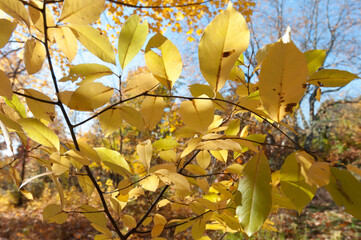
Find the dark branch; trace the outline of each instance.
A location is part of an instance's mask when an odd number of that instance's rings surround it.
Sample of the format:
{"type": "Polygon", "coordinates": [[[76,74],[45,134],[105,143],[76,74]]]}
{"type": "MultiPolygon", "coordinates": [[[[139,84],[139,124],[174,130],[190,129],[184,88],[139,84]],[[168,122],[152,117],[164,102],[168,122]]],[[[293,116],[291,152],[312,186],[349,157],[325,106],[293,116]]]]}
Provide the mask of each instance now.
{"type": "Polygon", "coordinates": [[[144,9],[159,9],[174,8],[178,8],[194,6],[202,5],[214,1],[212,0],[208,0],[201,2],[192,3],[177,5],[153,5],[147,6],[131,4],[120,1],[114,0],[107,0],[110,2],[128,7],[135,8],[144,9]]]}

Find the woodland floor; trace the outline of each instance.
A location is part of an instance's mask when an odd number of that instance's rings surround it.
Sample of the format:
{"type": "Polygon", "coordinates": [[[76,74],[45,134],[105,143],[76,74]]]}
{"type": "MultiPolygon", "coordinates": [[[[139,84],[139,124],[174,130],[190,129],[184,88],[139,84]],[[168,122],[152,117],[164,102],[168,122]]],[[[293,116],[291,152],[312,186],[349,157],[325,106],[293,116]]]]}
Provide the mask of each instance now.
{"type": "MultiPolygon", "coordinates": [[[[250,239],[350,239],[361,239],[361,222],[344,212],[332,203],[322,203],[313,201],[300,215],[296,212],[283,210],[276,216],[274,216],[270,219],[275,223],[274,227],[280,232],[270,232],[262,231],[250,239]]],[[[78,216],[69,216],[67,222],[61,225],[44,223],[42,220],[42,215],[41,204],[38,208],[33,205],[30,207],[6,207],[0,202],[0,240],[10,239],[13,240],[27,239],[32,240],[61,240],[84,239],[93,239],[96,232],[85,218],[78,216]]],[[[244,239],[238,234],[228,234],[222,239],[229,240],[244,239]]],[[[189,233],[189,237],[173,238],[176,239],[192,239],[189,233]]],[[[211,232],[210,236],[212,240],[217,238],[213,237],[211,232]]]]}

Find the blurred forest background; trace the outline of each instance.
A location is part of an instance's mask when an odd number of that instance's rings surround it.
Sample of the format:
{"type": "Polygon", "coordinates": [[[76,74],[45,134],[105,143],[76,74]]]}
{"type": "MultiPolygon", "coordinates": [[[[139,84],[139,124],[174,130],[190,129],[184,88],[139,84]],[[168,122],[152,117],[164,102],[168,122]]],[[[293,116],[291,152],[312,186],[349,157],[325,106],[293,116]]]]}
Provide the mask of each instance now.
{"type": "MultiPolygon", "coordinates": [[[[278,39],[283,35],[287,26],[291,26],[293,42],[304,52],[313,49],[327,49],[325,67],[347,70],[360,76],[361,58],[360,45],[361,37],[361,2],[357,0],[340,1],[328,0],[284,0],[242,1],[233,1],[236,8],[246,16],[251,30],[251,44],[244,56],[245,60],[250,66],[250,72],[256,67],[255,54],[261,47],[278,39]]],[[[321,93],[318,87],[310,85],[299,109],[294,114],[295,120],[286,119],[286,123],[294,128],[296,134],[287,132],[300,144],[310,151],[315,152],[325,160],[330,162],[351,163],[361,167],[361,82],[357,80],[341,88],[328,88],[321,93]]],[[[127,5],[117,4],[107,1],[107,10],[95,25],[116,42],[119,29],[110,28],[115,25],[121,26],[132,13],[140,14],[148,20],[153,31],[161,31],[180,49],[185,65],[177,89],[180,94],[186,95],[188,90],[183,86],[193,83],[204,83],[198,67],[197,46],[202,30],[219,11],[225,8],[227,1],[220,0],[200,2],[175,0],[159,1],[129,0],[127,5]],[[161,7],[157,8],[143,8],[149,4],[161,7]],[[160,6],[178,6],[170,8],[160,6]]],[[[54,184],[46,177],[33,180],[26,188],[35,196],[33,201],[26,200],[17,189],[13,181],[4,170],[9,162],[4,139],[0,137],[0,239],[92,239],[95,232],[86,219],[78,215],[73,215],[62,225],[42,223],[41,211],[42,207],[57,200],[54,184]]],[[[300,213],[293,211],[285,211],[271,219],[278,232],[261,231],[251,239],[361,239],[361,223],[335,205],[326,191],[320,189],[308,207],[300,213]]],[[[130,125],[105,138],[97,120],[86,126],[92,131],[80,129],[78,133],[82,139],[94,146],[106,145],[116,149],[122,149],[123,153],[134,158],[132,163],[133,171],[141,176],[145,171],[143,166],[136,160],[133,143],[140,137],[157,138],[173,135],[175,129],[181,125],[178,113],[174,111],[177,101],[167,101],[168,117],[152,131],[140,132],[130,125]]],[[[13,79],[15,90],[32,85],[46,93],[47,87],[39,84],[37,79],[47,79],[46,73],[28,79],[22,57],[22,50],[17,44],[25,39],[13,39],[10,43],[0,50],[0,65],[5,73],[13,79]]],[[[23,180],[44,172],[34,156],[40,156],[36,144],[32,141],[26,148],[19,146],[13,164],[23,180]]],[[[253,122],[247,130],[251,133],[265,133],[270,144],[276,142],[286,145],[286,139],[268,125],[259,123],[245,115],[244,126],[253,122]]],[[[273,170],[279,169],[287,155],[294,151],[286,147],[269,146],[266,154],[270,161],[273,170]]],[[[147,71],[143,60],[139,57],[134,61],[130,70],[122,74],[129,78],[141,72],[147,71]]],[[[67,72],[70,64],[58,51],[56,55],[59,76],[67,72]]],[[[224,98],[233,99],[237,88],[230,83],[222,91],[224,98]]],[[[87,197],[67,194],[69,202],[87,202],[87,197]]],[[[80,63],[89,56],[87,52],[82,52],[73,60],[72,64],[80,63]]],[[[67,185],[67,193],[78,187],[70,176],[67,185]]],[[[98,182],[104,187],[111,183],[98,173],[98,182]]],[[[239,239],[243,237],[238,234],[228,234],[222,239],[239,239]]],[[[53,129],[65,129],[62,122],[55,120],[53,129]]],[[[177,239],[190,239],[190,235],[183,234],[175,237],[177,239]]],[[[246,78],[257,79],[249,72],[245,72],[246,78]]],[[[81,119],[85,116],[72,114],[73,119],[81,119]]],[[[140,202],[134,207],[134,212],[144,204],[140,202]]],[[[355,176],[361,179],[359,170],[355,169],[355,176]]],[[[222,235],[215,234],[213,239],[220,239],[222,235]]],[[[53,10],[56,17],[60,13],[53,10]]],[[[218,181],[220,177],[214,177],[214,181],[218,181]]],[[[237,159],[241,164],[243,159],[237,159]]]]}

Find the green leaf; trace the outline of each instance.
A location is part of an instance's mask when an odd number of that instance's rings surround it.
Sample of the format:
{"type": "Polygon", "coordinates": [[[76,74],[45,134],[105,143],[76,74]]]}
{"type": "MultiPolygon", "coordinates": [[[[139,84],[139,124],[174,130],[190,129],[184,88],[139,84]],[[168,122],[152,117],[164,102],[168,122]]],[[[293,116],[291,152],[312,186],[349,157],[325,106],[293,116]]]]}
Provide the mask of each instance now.
{"type": "Polygon", "coordinates": [[[303,96],[306,86],[306,80],[308,73],[305,57],[291,41],[287,43],[277,42],[272,48],[266,57],[263,61],[260,74],[259,89],[260,99],[264,108],[272,119],[278,122],[280,122],[284,117],[293,112],[293,108],[297,105],[303,96]]]}
{"type": "Polygon", "coordinates": [[[43,221],[50,223],[54,222],[58,224],[61,224],[65,222],[67,218],[67,213],[63,212],[61,206],[59,205],[53,204],[49,204],[51,205],[46,206],[43,211],[43,221]]]}
{"type": "Polygon", "coordinates": [[[112,88],[104,86],[103,84],[96,82],[90,82],[92,83],[83,84],[73,92],[74,91],[65,91],[59,93],[59,97],[62,102],[70,108],[79,111],[91,111],[102,106],[108,102],[111,98],[114,92],[112,88]]]}
{"type": "Polygon", "coordinates": [[[163,85],[169,89],[171,89],[173,85],[179,77],[181,73],[182,69],[182,61],[181,56],[176,46],[168,39],[161,34],[157,33],[149,41],[146,47],[145,52],[145,60],[148,68],[159,82],[163,85]]]}
{"type": "Polygon", "coordinates": [[[5,99],[5,101],[6,105],[7,105],[16,111],[20,117],[26,118],[27,117],[26,114],[25,106],[21,103],[20,99],[15,95],[14,96],[13,94],[12,99],[5,99]]]}
{"type": "Polygon", "coordinates": [[[17,25],[17,24],[8,20],[4,19],[0,19],[0,49],[4,47],[8,42],[11,37],[11,36],[17,25]]]}
{"type": "Polygon", "coordinates": [[[326,187],[325,185],[326,190],[330,193],[333,199],[337,205],[345,207],[345,211],[351,214],[360,221],[361,219],[361,182],[356,179],[351,173],[345,170],[342,170],[332,167],[330,169],[331,175],[330,182],[326,187]]]}
{"type": "Polygon", "coordinates": [[[304,52],[304,56],[305,54],[308,70],[308,76],[310,76],[316,72],[323,64],[325,60],[326,56],[326,50],[311,50],[304,52]]]}
{"type": "Polygon", "coordinates": [[[303,174],[303,173],[307,171],[303,165],[297,159],[296,152],[287,157],[284,163],[281,168],[280,173],[281,189],[284,194],[290,201],[295,207],[300,212],[312,199],[318,187],[308,185],[303,174]]]}
{"type": "Polygon", "coordinates": [[[86,25],[80,25],[70,24],[69,26],[73,32],[75,36],[81,43],[86,49],[102,60],[110,63],[115,64],[115,57],[114,53],[113,48],[107,37],[103,35],[96,29],[90,26],[86,25]]]}
{"type": "Polygon", "coordinates": [[[90,24],[98,20],[100,15],[105,9],[105,0],[65,0],[64,3],[59,21],[60,22],[64,22],[78,24],[90,24]]]}
{"type": "Polygon", "coordinates": [[[106,66],[105,66],[101,64],[89,63],[90,64],[84,63],[86,64],[80,64],[72,66],[70,68],[69,74],[58,81],[63,82],[71,80],[70,81],[74,82],[80,78],[83,80],[77,85],[81,85],[92,82],[104,76],[111,75],[113,74],[112,70],[106,66]]]}
{"type": "Polygon", "coordinates": [[[105,165],[110,168],[114,172],[124,176],[128,176],[130,171],[129,165],[122,155],[119,152],[102,147],[100,148],[95,148],[95,150],[105,165]]]}
{"type": "Polygon", "coordinates": [[[125,23],[121,30],[119,37],[118,44],[118,53],[119,61],[120,65],[123,70],[128,64],[138,53],[142,47],[147,37],[148,33],[148,22],[146,21],[140,23],[141,18],[137,15],[132,15],[125,23]]]}
{"type": "Polygon", "coordinates": [[[13,95],[11,83],[7,76],[6,75],[1,69],[0,72],[0,87],[1,85],[0,92],[0,96],[3,96],[9,99],[11,99],[13,95]]]}
{"type": "Polygon", "coordinates": [[[321,87],[340,87],[344,86],[353,80],[356,79],[360,78],[360,77],[347,71],[343,71],[334,69],[324,69],[315,73],[309,77],[308,82],[308,83],[321,87]]]}
{"type": "Polygon", "coordinates": [[[250,34],[244,17],[234,9],[231,2],[229,2],[227,9],[215,17],[212,21],[206,28],[201,38],[198,50],[200,69],[204,77],[213,89],[216,92],[220,90],[224,85],[233,67],[241,53],[247,49],[249,42],[250,34]]]}
{"type": "Polygon", "coordinates": [[[18,122],[20,124],[27,135],[30,138],[36,142],[45,146],[48,147],[56,149],[58,152],[60,149],[60,142],[58,137],[53,131],[38,120],[33,118],[22,118],[24,119],[19,119],[18,122]]]}
{"type": "Polygon", "coordinates": [[[271,174],[267,158],[263,153],[259,153],[249,160],[242,172],[244,177],[240,180],[238,189],[242,195],[242,206],[237,206],[236,213],[239,218],[239,220],[244,229],[245,232],[249,237],[259,230],[270,213],[271,207],[271,174]]]}
{"type": "Polygon", "coordinates": [[[21,22],[25,23],[28,27],[29,29],[30,27],[29,15],[24,5],[21,1],[17,0],[0,0],[0,9],[2,10],[9,15],[14,18],[21,22]]]}
{"type": "MultiPolygon", "coordinates": [[[[189,101],[183,101],[181,104],[179,109],[182,121],[189,127],[199,132],[204,133],[208,130],[209,125],[213,122],[215,108],[213,102],[209,100],[205,99],[206,100],[198,99],[194,99],[189,101]]],[[[200,97],[209,98],[205,95],[201,95],[200,97]]]]}

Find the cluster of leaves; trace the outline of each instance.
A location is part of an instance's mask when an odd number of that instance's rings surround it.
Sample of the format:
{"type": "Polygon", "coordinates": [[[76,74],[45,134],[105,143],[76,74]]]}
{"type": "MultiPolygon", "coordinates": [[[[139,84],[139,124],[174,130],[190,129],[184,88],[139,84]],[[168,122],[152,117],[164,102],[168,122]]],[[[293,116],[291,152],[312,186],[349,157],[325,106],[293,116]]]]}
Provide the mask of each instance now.
{"type": "MultiPolygon", "coordinates": [[[[211,23],[205,28],[198,47],[199,67],[208,85],[196,84],[190,86],[191,96],[172,95],[171,91],[182,70],[182,57],[176,46],[162,34],[156,33],[146,44],[144,56],[149,73],[141,73],[127,80],[125,88],[116,89],[120,94],[114,94],[115,89],[94,81],[103,76],[116,76],[122,84],[122,77],[103,64],[85,63],[72,66],[68,75],[60,80],[56,78],[50,50],[55,43],[68,59],[73,59],[77,52],[74,43],[78,41],[90,52],[103,61],[117,66],[123,70],[138,53],[146,41],[149,30],[148,23],[136,15],[130,16],[122,27],[118,40],[118,63],[109,39],[90,24],[98,20],[105,7],[105,0],[65,0],[57,24],[48,10],[50,3],[26,2],[15,0],[0,0],[0,9],[27,26],[35,25],[39,32],[26,40],[24,55],[26,71],[30,74],[38,73],[47,59],[56,94],[54,98],[34,89],[12,91],[12,84],[4,72],[0,72],[1,94],[5,102],[1,104],[0,119],[2,133],[10,150],[12,150],[12,139],[9,134],[14,132],[23,145],[27,147],[29,138],[38,144],[47,157],[42,158],[31,156],[49,170],[23,182],[10,162],[7,166],[18,187],[28,199],[33,196],[23,188],[33,178],[48,176],[54,182],[60,196],[60,204],[51,204],[45,207],[42,218],[47,222],[64,223],[70,214],[79,213],[85,216],[99,233],[94,239],[127,239],[134,234],[150,234],[153,239],[163,239],[160,234],[167,229],[175,229],[175,234],[190,228],[193,239],[210,239],[204,235],[205,231],[242,232],[250,236],[262,228],[273,230],[272,223],[267,219],[270,213],[282,208],[301,210],[310,202],[318,188],[324,187],[329,191],[336,203],[357,218],[361,219],[361,183],[348,171],[332,162],[328,162],[307,151],[285,134],[282,127],[291,128],[281,121],[291,115],[303,96],[308,84],[324,87],[342,86],[359,77],[351,73],[332,69],[318,70],[324,60],[324,50],[315,50],[302,53],[291,40],[288,32],[278,41],[262,48],[255,56],[258,64],[259,81],[252,83],[245,79],[242,67],[247,67],[240,55],[248,48],[250,35],[245,18],[229,3],[226,9],[215,17],[211,23]],[[107,136],[122,128],[123,121],[141,131],[152,130],[164,119],[165,99],[182,99],[178,111],[185,126],[178,128],[172,138],[160,138],[153,142],[149,139],[142,139],[141,143],[134,142],[134,151],[145,170],[145,174],[140,175],[131,170],[130,157],[121,151],[102,146],[94,147],[76,136],[75,129],[96,118],[107,136]],[[249,134],[246,128],[240,130],[240,116],[246,112],[258,121],[268,124],[288,137],[296,151],[287,157],[280,170],[272,171],[264,151],[266,136],[261,134],[249,134]],[[102,205],[101,209],[84,204],[73,209],[67,209],[63,189],[64,179],[68,179],[70,175],[75,175],[82,191],[94,202],[96,198],[102,205]],[[120,177],[119,183],[100,186],[94,173],[107,170],[120,177]],[[228,80],[236,82],[238,95],[235,101],[225,100],[220,92],[228,80]],[[49,124],[57,118],[63,118],[70,132],[70,137],[56,134],[49,124]],[[164,207],[191,212],[188,216],[168,219],[160,212],[153,211],[164,207]],[[133,217],[128,210],[139,203],[136,199],[152,198],[145,211],[133,217]],[[92,112],[91,116],[77,123],[70,122],[67,108],[75,111],[92,112]],[[59,82],[74,81],[78,87],[74,90],[59,91],[59,82]],[[246,154],[253,155],[244,165],[234,160],[246,154]],[[17,96],[25,97],[30,116],[17,96]],[[139,108],[131,104],[135,100],[143,100],[139,108]],[[156,90],[161,84],[169,93],[156,90]],[[213,182],[214,176],[222,176],[213,182]]],[[[6,19],[1,30],[5,45],[16,25],[6,19]]]]}

